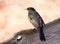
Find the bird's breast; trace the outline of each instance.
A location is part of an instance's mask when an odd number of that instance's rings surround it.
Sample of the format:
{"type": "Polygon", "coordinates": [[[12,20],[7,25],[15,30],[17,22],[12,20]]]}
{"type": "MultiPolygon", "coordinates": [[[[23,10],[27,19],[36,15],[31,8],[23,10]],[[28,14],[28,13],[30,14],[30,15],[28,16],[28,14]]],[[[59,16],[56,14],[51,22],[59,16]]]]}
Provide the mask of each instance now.
{"type": "Polygon", "coordinates": [[[29,17],[29,20],[36,29],[37,27],[38,29],[39,25],[36,20],[32,19],[34,18],[30,19],[29,17]]]}

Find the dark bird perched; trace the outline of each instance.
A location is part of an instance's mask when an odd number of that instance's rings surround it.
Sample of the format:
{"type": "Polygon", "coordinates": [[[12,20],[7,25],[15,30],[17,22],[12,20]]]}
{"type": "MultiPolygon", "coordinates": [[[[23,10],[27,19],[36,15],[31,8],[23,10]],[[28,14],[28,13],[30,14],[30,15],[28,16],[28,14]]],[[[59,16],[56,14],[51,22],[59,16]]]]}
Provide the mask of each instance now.
{"type": "Polygon", "coordinates": [[[29,7],[27,8],[28,12],[28,16],[29,20],[33,25],[39,32],[39,36],[41,41],[46,41],[45,34],[44,36],[43,28],[45,24],[42,18],[36,10],[32,7],[29,7]]]}

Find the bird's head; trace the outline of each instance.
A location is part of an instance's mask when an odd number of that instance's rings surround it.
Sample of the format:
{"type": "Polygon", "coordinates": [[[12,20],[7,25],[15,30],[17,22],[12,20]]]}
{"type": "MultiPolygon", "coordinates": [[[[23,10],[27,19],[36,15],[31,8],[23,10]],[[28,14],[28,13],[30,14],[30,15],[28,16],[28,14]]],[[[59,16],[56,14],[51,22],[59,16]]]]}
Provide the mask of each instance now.
{"type": "Polygon", "coordinates": [[[32,7],[29,7],[25,9],[29,11],[31,10],[34,11],[36,10],[32,7]]]}

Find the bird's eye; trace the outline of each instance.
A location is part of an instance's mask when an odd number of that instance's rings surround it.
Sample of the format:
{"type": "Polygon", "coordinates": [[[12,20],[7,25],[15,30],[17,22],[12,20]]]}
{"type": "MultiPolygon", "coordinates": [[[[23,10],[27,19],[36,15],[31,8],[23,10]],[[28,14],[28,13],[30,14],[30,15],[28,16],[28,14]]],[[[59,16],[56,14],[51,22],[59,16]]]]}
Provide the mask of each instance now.
{"type": "Polygon", "coordinates": [[[22,36],[18,35],[17,40],[18,41],[22,40],[22,36]]]}
{"type": "Polygon", "coordinates": [[[32,20],[32,17],[29,18],[32,20]]]}

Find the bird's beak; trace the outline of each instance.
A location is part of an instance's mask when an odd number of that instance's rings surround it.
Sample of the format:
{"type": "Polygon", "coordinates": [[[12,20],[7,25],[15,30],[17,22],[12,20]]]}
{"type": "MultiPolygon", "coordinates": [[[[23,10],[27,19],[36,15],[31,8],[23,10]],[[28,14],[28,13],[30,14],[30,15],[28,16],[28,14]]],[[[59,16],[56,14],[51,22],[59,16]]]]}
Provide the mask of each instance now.
{"type": "Polygon", "coordinates": [[[28,10],[26,8],[23,10],[28,10]]]}

